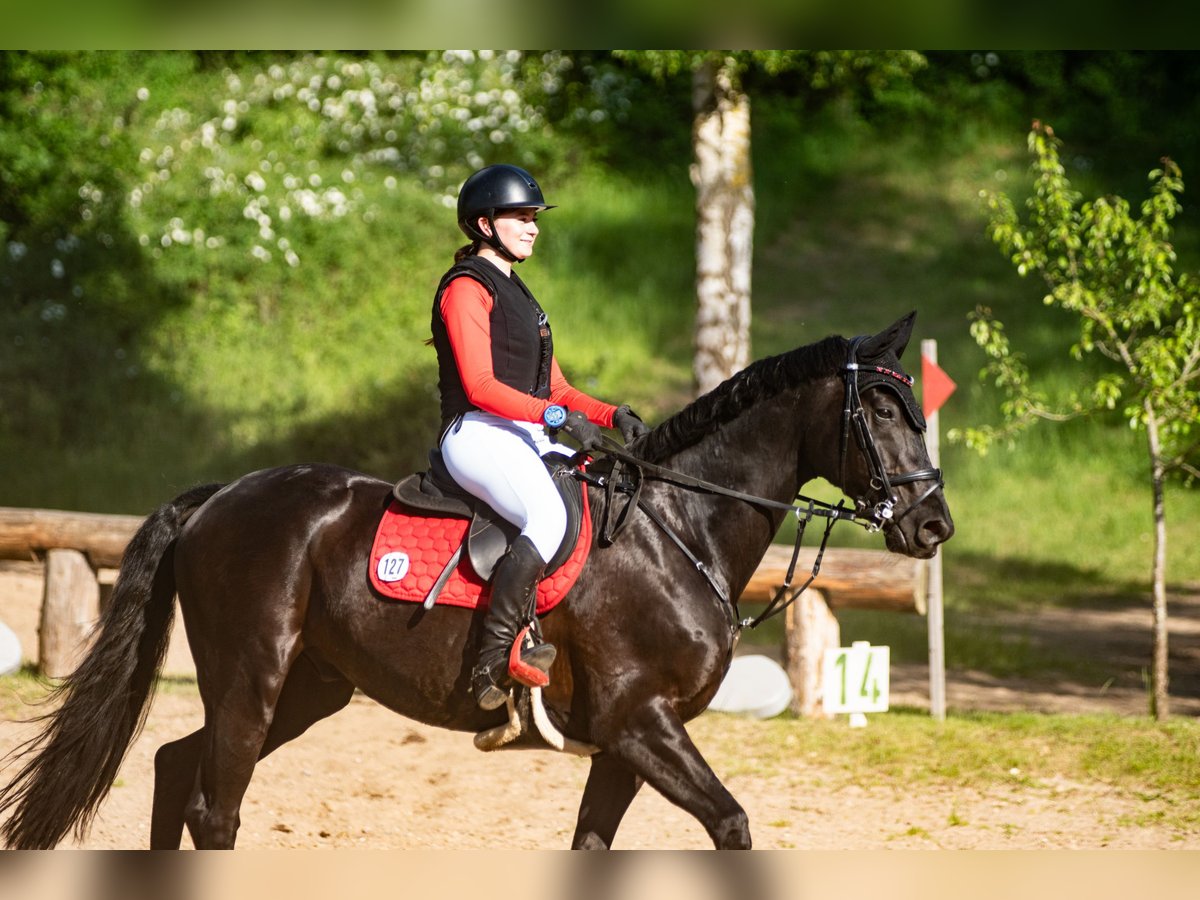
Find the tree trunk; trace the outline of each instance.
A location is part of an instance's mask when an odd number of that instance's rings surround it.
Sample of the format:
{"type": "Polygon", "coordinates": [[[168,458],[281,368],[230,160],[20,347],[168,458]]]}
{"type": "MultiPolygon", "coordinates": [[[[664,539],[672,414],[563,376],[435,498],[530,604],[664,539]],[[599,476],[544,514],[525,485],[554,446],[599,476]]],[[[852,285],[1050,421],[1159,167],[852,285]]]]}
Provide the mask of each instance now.
{"type": "Polygon", "coordinates": [[[1153,622],[1154,636],[1152,678],[1153,693],[1151,711],[1156,720],[1165,721],[1169,714],[1168,612],[1166,590],[1166,563],[1167,541],[1164,488],[1165,473],[1162,462],[1158,420],[1147,404],[1147,431],[1152,477],[1154,531],[1154,555],[1152,572],[1153,622]]]}
{"type": "Polygon", "coordinates": [[[695,159],[690,175],[697,192],[697,303],[694,372],[697,393],[705,393],[750,362],[750,296],[754,206],[750,152],[750,99],[740,89],[733,61],[712,59],[697,67],[693,74],[693,100],[695,115],[693,137],[695,159]]]}

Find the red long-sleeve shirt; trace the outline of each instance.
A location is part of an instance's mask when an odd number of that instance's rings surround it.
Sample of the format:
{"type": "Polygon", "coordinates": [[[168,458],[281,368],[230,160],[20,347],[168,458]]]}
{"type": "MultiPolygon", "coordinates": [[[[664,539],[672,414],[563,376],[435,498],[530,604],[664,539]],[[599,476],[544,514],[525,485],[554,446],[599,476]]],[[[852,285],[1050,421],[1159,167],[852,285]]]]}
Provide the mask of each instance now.
{"type": "Polygon", "coordinates": [[[480,409],[509,419],[541,423],[544,410],[553,403],[581,411],[592,421],[605,427],[611,427],[616,407],[596,399],[570,385],[563,375],[556,359],[551,359],[550,400],[533,397],[504,384],[495,377],[492,366],[490,316],[494,301],[488,290],[472,277],[459,277],[450,282],[440,299],[440,310],[462,383],[469,400],[480,409]]]}

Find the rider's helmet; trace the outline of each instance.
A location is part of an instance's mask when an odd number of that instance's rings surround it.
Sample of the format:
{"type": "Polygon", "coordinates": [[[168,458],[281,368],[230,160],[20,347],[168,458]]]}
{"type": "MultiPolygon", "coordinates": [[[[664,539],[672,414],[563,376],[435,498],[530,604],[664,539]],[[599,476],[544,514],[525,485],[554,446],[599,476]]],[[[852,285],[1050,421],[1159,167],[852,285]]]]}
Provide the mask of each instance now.
{"type": "Polygon", "coordinates": [[[480,169],[467,178],[459,193],[457,211],[459,228],[472,240],[487,243],[509,260],[516,258],[496,235],[494,220],[497,210],[532,208],[541,210],[555,208],[545,202],[541,189],[531,174],[522,168],[507,164],[496,164],[480,169]],[[479,217],[486,217],[491,225],[492,236],[488,237],[477,227],[479,217]]]}

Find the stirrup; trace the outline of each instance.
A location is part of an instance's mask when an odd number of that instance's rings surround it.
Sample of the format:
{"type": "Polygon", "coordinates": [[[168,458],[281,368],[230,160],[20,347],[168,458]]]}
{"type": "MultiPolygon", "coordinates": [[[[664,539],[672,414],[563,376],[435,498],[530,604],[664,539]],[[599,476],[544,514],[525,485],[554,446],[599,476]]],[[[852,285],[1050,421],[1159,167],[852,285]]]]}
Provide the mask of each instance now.
{"type": "Polygon", "coordinates": [[[548,672],[556,656],[556,648],[551,644],[537,641],[530,632],[531,626],[527,625],[518,635],[510,650],[508,658],[508,674],[518,683],[528,687],[546,687],[549,683],[548,672]]]}

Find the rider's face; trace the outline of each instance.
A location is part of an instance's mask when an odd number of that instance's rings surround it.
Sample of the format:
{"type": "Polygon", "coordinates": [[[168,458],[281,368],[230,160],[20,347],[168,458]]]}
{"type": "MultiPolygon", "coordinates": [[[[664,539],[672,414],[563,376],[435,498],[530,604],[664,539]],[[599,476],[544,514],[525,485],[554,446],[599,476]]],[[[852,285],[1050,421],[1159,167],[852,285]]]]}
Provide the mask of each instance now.
{"type": "MultiPolygon", "coordinates": [[[[538,210],[533,208],[498,210],[494,218],[497,235],[501,241],[517,259],[524,260],[532,255],[535,241],[539,232],[537,217],[538,210]]],[[[486,219],[480,219],[479,228],[487,235],[491,230],[486,219]]]]}

